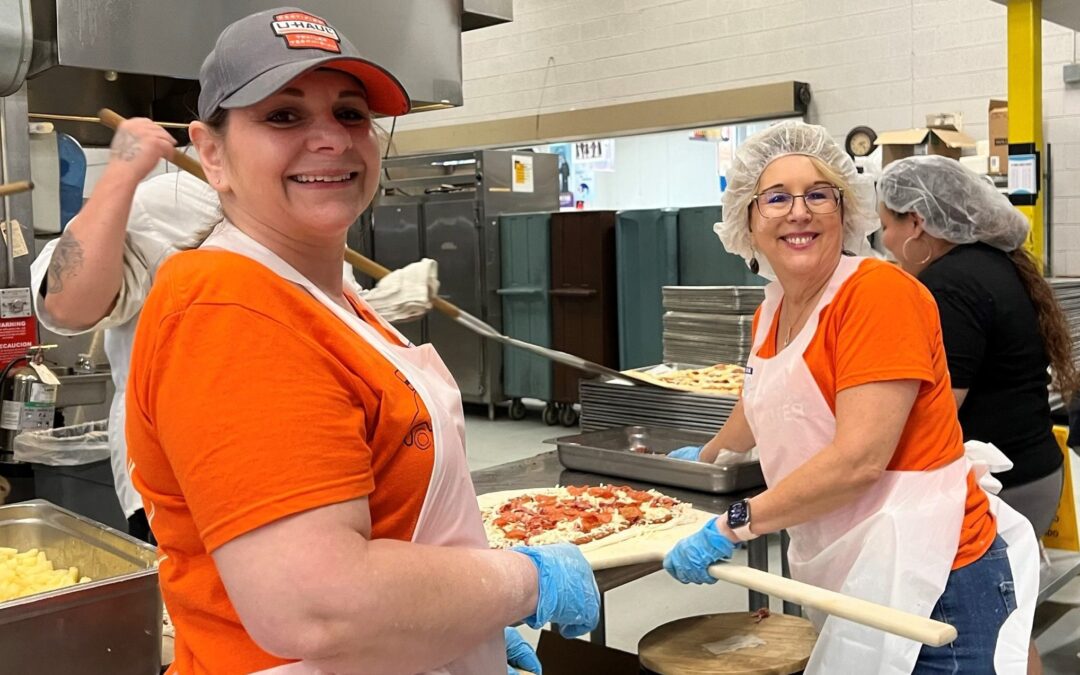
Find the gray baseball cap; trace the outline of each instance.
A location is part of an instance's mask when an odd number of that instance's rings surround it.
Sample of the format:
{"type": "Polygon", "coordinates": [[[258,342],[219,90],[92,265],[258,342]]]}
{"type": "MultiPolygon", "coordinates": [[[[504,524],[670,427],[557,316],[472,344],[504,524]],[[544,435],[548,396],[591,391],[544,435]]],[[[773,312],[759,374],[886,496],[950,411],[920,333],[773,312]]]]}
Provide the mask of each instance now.
{"type": "Polygon", "coordinates": [[[214,48],[203,62],[199,77],[201,88],[198,104],[199,118],[207,119],[220,108],[237,108],[255,104],[272,95],[298,76],[315,68],[336,69],[352,75],[364,84],[371,112],[392,116],[403,115],[409,111],[411,103],[403,85],[384,68],[362,57],[354,45],[322,18],[298,8],[284,7],[251,14],[227,26],[219,36],[214,48]]]}

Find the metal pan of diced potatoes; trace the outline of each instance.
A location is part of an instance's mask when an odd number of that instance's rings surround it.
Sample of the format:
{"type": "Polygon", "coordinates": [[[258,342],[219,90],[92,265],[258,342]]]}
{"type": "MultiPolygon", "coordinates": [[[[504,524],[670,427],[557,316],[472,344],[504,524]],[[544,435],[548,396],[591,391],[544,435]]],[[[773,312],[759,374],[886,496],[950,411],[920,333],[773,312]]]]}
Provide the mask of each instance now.
{"type": "Polygon", "coordinates": [[[72,567],[57,569],[45,552],[35,548],[23,551],[14,548],[0,547],[0,603],[39,593],[70,587],[78,583],[86,583],[93,581],[88,577],[80,575],[77,567],[72,567]]]}
{"type": "Polygon", "coordinates": [[[108,527],[41,500],[36,500],[0,506],[0,662],[12,672],[106,672],[119,674],[155,672],[160,663],[162,605],[157,579],[157,549],[108,527]]]}

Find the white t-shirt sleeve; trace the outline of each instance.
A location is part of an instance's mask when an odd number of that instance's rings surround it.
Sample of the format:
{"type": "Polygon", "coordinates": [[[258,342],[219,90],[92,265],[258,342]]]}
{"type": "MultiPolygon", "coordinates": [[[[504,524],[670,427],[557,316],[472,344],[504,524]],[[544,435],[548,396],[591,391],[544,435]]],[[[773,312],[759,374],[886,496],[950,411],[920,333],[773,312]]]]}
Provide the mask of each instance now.
{"type": "Polygon", "coordinates": [[[217,194],[197,178],[178,172],[156,176],[140,184],[135,193],[124,243],[121,286],[113,310],[90,328],[79,330],[70,330],[59,327],[45,309],[43,301],[47,271],[58,241],[49,242],[31,266],[31,280],[39,319],[46,328],[60,335],[72,335],[121,326],[137,316],[149,292],[156,270],[169,255],[191,245],[194,235],[212,226],[220,215],[217,194]]]}

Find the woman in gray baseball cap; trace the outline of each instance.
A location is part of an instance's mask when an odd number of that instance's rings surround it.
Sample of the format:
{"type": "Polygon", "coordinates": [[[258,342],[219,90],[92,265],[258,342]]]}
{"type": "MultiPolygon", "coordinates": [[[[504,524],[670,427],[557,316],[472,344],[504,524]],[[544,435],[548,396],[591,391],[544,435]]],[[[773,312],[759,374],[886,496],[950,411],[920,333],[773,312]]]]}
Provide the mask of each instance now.
{"type": "Polygon", "coordinates": [[[190,129],[209,181],[220,197],[224,218],[200,249],[176,254],[162,266],[142,312],[135,340],[127,398],[129,468],[159,542],[161,588],[177,630],[175,673],[301,672],[503,673],[509,654],[526,654],[514,663],[535,671],[540,665],[508,624],[557,622],[566,636],[582,635],[597,623],[599,597],[591,571],[580,551],[569,545],[490,550],[465,461],[460,392],[432,346],[413,346],[342,284],[341,266],[347,229],[370,203],[379,185],[380,155],[373,114],[400,115],[410,108],[405,89],[387,70],[368,60],[325,20],[300,9],[285,8],[248,15],[225,29],[201,69],[200,119],[190,129]]]}

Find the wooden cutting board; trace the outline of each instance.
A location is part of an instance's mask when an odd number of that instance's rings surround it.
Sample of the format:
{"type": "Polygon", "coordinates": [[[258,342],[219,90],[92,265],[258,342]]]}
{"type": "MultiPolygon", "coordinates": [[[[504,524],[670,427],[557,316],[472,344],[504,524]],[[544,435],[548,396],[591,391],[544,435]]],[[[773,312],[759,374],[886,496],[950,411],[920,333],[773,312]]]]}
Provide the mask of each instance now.
{"type": "MultiPolygon", "coordinates": [[[[661,561],[669,550],[680,540],[696,532],[715,515],[692,508],[686,522],[669,528],[615,541],[607,544],[602,540],[582,547],[582,551],[593,570],[599,570],[644,563],[661,561]]],[[[478,496],[478,504],[483,508],[497,504],[517,496],[537,492],[542,488],[532,488],[489,493],[478,496]]],[[[618,539],[619,535],[613,535],[611,539],[618,539]]]]}
{"type": "Polygon", "coordinates": [[[643,666],[653,672],[665,675],[785,675],[802,671],[807,664],[818,635],[811,622],[802,618],[775,614],[762,619],[745,612],[734,612],[681,619],[661,626],[647,633],[638,644],[639,659],[643,666]]]}

